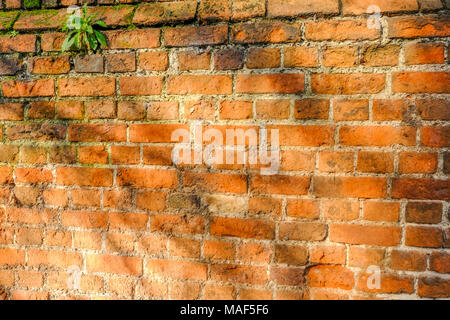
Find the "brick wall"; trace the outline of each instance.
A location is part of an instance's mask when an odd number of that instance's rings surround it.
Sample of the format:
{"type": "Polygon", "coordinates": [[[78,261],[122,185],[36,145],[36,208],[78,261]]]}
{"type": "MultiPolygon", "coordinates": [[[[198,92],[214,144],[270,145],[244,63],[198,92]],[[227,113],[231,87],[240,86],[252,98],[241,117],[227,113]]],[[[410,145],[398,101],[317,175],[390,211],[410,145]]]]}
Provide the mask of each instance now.
{"type": "Polygon", "coordinates": [[[108,24],[108,48],[99,54],[84,56],[59,52],[64,35],[57,30],[66,17],[66,6],[76,4],[76,0],[8,1],[0,2],[0,81],[0,297],[7,299],[102,299],[106,298],[211,299],[289,299],[450,298],[450,233],[449,214],[450,184],[450,127],[448,47],[450,33],[449,0],[233,0],[169,1],[140,3],[109,0],[88,1],[93,11],[108,24]],[[191,129],[200,119],[206,129],[261,128],[279,131],[281,166],[275,175],[261,175],[262,164],[173,164],[171,134],[178,129],[191,129]],[[370,288],[368,266],[380,267],[380,287],[370,288]],[[379,7],[381,18],[365,12],[372,5],[379,7]],[[82,276],[75,287],[74,274],[82,276]]]}

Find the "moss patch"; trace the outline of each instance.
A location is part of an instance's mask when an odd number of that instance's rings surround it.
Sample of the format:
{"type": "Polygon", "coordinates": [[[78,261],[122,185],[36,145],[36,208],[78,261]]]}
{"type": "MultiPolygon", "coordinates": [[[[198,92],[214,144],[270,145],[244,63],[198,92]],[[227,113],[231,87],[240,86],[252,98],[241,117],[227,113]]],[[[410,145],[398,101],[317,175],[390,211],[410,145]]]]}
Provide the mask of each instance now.
{"type": "Polygon", "coordinates": [[[25,9],[38,8],[40,8],[41,4],[41,0],[24,0],[24,5],[25,9]]]}

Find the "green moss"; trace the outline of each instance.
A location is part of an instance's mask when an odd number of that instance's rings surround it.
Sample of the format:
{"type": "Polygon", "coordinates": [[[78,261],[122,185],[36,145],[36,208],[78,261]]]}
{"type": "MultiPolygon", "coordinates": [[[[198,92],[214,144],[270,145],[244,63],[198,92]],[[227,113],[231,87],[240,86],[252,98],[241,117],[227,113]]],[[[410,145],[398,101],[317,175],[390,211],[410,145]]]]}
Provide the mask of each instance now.
{"type": "Polygon", "coordinates": [[[19,12],[0,12],[0,30],[7,30],[11,28],[13,24],[16,20],[18,16],[19,12]]]}
{"type": "Polygon", "coordinates": [[[41,5],[41,0],[24,0],[24,5],[25,9],[35,8],[39,8],[41,5]]]}

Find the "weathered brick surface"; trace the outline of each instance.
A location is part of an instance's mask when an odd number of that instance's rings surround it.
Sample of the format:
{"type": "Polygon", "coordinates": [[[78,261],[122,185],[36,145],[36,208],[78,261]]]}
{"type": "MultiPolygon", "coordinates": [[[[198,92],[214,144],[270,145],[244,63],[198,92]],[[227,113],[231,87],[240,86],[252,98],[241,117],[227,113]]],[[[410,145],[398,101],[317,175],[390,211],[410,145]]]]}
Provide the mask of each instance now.
{"type": "Polygon", "coordinates": [[[68,6],[85,2],[44,0],[31,9],[28,1],[6,0],[0,3],[0,226],[0,298],[15,299],[387,299],[449,298],[450,248],[450,157],[449,0],[272,0],[88,1],[89,12],[106,21],[107,47],[97,53],[60,52],[65,36],[60,30],[68,6]],[[261,156],[255,163],[219,163],[221,155],[209,163],[193,152],[180,163],[173,158],[183,137],[194,136],[194,128],[206,134],[203,145],[231,132],[230,142],[239,146],[262,141],[263,131],[251,133],[251,129],[267,128],[269,145],[279,138],[279,167],[269,174],[261,156]],[[369,266],[381,267],[380,288],[367,287],[369,266]],[[72,267],[82,270],[80,289],[73,289],[67,281],[72,267]],[[377,29],[367,7],[375,5],[381,9],[381,29],[377,29]],[[241,131],[247,134],[245,141],[232,136],[241,131]]]}

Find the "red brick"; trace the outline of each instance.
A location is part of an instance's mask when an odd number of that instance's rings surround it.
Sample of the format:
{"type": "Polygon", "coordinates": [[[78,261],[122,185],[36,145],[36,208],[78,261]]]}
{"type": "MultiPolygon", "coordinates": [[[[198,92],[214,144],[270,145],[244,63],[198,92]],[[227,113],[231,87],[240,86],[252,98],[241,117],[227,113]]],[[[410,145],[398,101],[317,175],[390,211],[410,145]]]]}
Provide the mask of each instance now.
{"type": "Polygon", "coordinates": [[[319,153],[319,170],[323,172],[351,172],[353,169],[354,157],[353,153],[349,152],[337,152],[323,151],[319,153]]]}
{"type": "Polygon", "coordinates": [[[24,105],[20,103],[3,103],[1,104],[0,105],[0,120],[23,120],[24,118],[24,105]]]}
{"type": "Polygon", "coordinates": [[[178,67],[180,71],[195,70],[206,70],[210,68],[211,60],[211,55],[209,51],[199,51],[194,50],[190,51],[183,51],[178,53],[178,67]]]}
{"type": "Polygon", "coordinates": [[[365,201],[363,205],[363,216],[364,220],[375,221],[399,222],[400,207],[400,203],[396,202],[368,201],[365,201]]]}
{"type": "Polygon", "coordinates": [[[126,140],[126,125],[116,124],[74,124],[69,126],[69,140],[77,142],[81,141],[84,142],[121,142],[126,140]]]}
{"type": "Polygon", "coordinates": [[[219,110],[220,118],[225,120],[242,119],[248,119],[252,118],[253,112],[253,105],[251,101],[244,101],[228,100],[230,101],[225,100],[220,102],[219,110]]]}
{"type": "Polygon", "coordinates": [[[340,130],[340,142],[342,145],[353,146],[389,146],[397,144],[408,146],[414,146],[416,143],[416,129],[413,127],[401,126],[403,127],[377,126],[343,126],[340,130]]]}
{"type": "Polygon", "coordinates": [[[299,177],[284,175],[266,175],[268,176],[261,175],[257,175],[252,177],[250,181],[250,192],[258,194],[275,194],[298,195],[304,195],[308,193],[310,182],[310,177],[299,177]]]}
{"type": "Polygon", "coordinates": [[[398,73],[392,73],[392,89],[394,93],[450,93],[450,72],[402,72],[398,73]]]}
{"type": "Polygon", "coordinates": [[[45,183],[52,182],[53,180],[53,175],[51,171],[51,170],[46,169],[42,168],[16,168],[15,171],[15,177],[16,177],[15,181],[21,183],[45,183]]]}
{"type": "Polygon", "coordinates": [[[421,153],[403,152],[399,154],[399,172],[407,174],[410,173],[432,173],[436,172],[437,168],[437,154],[433,153],[421,153]]]}
{"type": "Polygon", "coordinates": [[[67,191],[63,189],[59,189],[51,188],[53,189],[48,189],[43,191],[42,196],[43,200],[46,205],[50,205],[62,207],[66,207],[67,206],[69,201],[67,193],[67,191]]]}
{"type": "Polygon", "coordinates": [[[175,130],[180,129],[184,129],[188,130],[187,126],[183,125],[175,124],[138,124],[134,125],[130,125],[130,142],[144,142],[159,143],[163,142],[168,143],[172,142],[172,134],[175,130]]]}
{"type": "Polygon", "coordinates": [[[225,0],[205,0],[200,2],[198,10],[199,10],[199,19],[203,21],[226,21],[230,19],[231,13],[231,6],[229,1],[225,0]]]}
{"type": "Polygon", "coordinates": [[[110,228],[113,230],[127,231],[132,230],[143,231],[147,229],[148,219],[149,218],[147,214],[137,213],[110,213],[109,218],[110,228]]]}
{"type": "Polygon", "coordinates": [[[111,186],[113,181],[113,174],[112,170],[108,169],[92,168],[70,167],[58,167],[56,170],[56,183],[62,185],[94,186],[105,186],[103,187],[111,186]]]}
{"type": "Polygon", "coordinates": [[[310,260],[312,263],[325,264],[345,264],[346,260],[346,248],[343,246],[319,245],[310,248],[310,260]]]}
{"type": "Polygon", "coordinates": [[[287,215],[291,217],[298,218],[311,219],[315,219],[319,218],[320,214],[320,209],[319,202],[314,200],[306,200],[288,199],[286,207],[287,215]]]}
{"type": "Polygon", "coordinates": [[[64,211],[61,216],[61,221],[64,226],[76,227],[90,229],[101,229],[99,228],[105,229],[108,223],[108,215],[106,212],[94,211],[64,211]]]}
{"type": "Polygon", "coordinates": [[[450,200],[450,180],[436,180],[424,178],[395,178],[392,183],[392,187],[391,196],[398,199],[402,198],[415,199],[446,200],[450,200]]]}
{"type": "Polygon", "coordinates": [[[159,3],[141,4],[137,9],[134,15],[133,20],[133,24],[140,25],[151,25],[165,23],[180,22],[190,20],[194,18],[196,13],[197,5],[194,1],[182,1],[184,2],[168,3],[159,3]]]}
{"type": "Polygon", "coordinates": [[[238,75],[237,79],[236,88],[237,93],[302,93],[305,88],[305,79],[304,74],[265,74],[263,75],[238,75]]]}
{"type": "Polygon", "coordinates": [[[255,17],[260,17],[265,15],[265,8],[266,2],[263,0],[234,0],[232,3],[232,20],[244,20],[255,17]]]}
{"type": "Polygon", "coordinates": [[[394,155],[389,153],[379,152],[359,152],[358,157],[357,170],[362,172],[375,173],[390,173],[394,171],[394,155]]]}
{"type": "Polygon", "coordinates": [[[280,49],[276,48],[251,48],[247,53],[246,64],[247,68],[251,69],[255,69],[274,68],[280,67],[281,61],[280,49]]]}
{"type": "Polygon", "coordinates": [[[46,57],[32,58],[29,62],[29,67],[32,73],[39,74],[62,74],[70,72],[70,67],[69,58],[66,56],[63,57],[46,57]]]}
{"type": "Polygon", "coordinates": [[[75,252],[51,251],[36,249],[29,249],[27,252],[28,259],[27,264],[28,266],[35,267],[42,265],[50,267],[65,269],[72,265],[80,267],[83,262],[83,258],[81,253],[75,252]]]}
{"type": "Polygon", "coordinates": [[[280,240],[287,240],[310,241],[319,241],[324,240],[327,234],[327,225],[322,223],[310,222],[281,222],[279,228],[279,234],[278,236],[280,240]]]}
{"type": "Polygon", "coordinates": [[[420,116],[423,120],[450,120],[450,109],[449,104],[450,104],[447,100],[441,99],[437,99],[429,98],[427,99],[416,99],[416,107],[418,112],[420,116]]]}
{"type": "Polygon", "coordinates": [[[261,119],[286,119],[289,117],[290,109],[290,100],[278,100],[272,99],[274,100],[257,100],[255,106],[256,114],[256,118],[261,119]]]}
{"type": "Polygon", "coordinates": [[[136,58],[135,53],[117,53],[113,54],[110,54],[106,56],[106,61],[107,71],[110,72],[131,72],[136,71],[136,58]]]}
{"type": "Polygon", "coordinates": [[[145,274],[154,277],[177,279],[206,280],[207,276],[207,266],[202,263],[186,261],[168,260],[155,260],[147,259],[146,262],[145,274]]]}
{"type": "Polygon", "coordinates": [[[338,47],[326,47],[322,52],[322,65],[326,67],[353,67],[357,65],[359,60],[358,55],[358,47],[352,46],[340,46],[338,47]]]}
{"type": "Polygon", "coordinates": [[[424,276],[419,278],[417,293],[420,297],[433,298],[447,298],[450,296],[449,291],[450,293],[450,282],[448,279],[436,277],[428,277],[424,276]]]}
{"type": "Polygon", "coordinates": [[[83,147],[79,147],[78,150],[78,159],[80,163],[87,164],[107,164],[108,162],[108,152],[104,146],[87,146],[83,147]]]}
{"type": "Polygon", "coordinates": [[[211,222],[210,229],[211,234],[218,236],[228,236],[245,238],[264,239],[273,239],[275,235],[275,226],[273,222],[268,222],[261,220],[242,219],[234,218],[228,218],[214,217],[211,222]]]}
{"type": "Polygon", "coordinates": [[[298,67],[314,67],[318,66],[319,62],[319,56],[318,49],[313,47],[305,47],[295,46],[293,47],[286,47],[284,50],[284,66],[289,68],[298,67]]]}
{"type": "Polygon", "coordinates": [[[323,202],[324,217],[329,220],[337,220],[346,221],[358,219],[360,215],[360,206],[358,201],[338,200],[327,200],[323,202]]]}
{"type": "Polygon", "coordinates": [[[26,224],[41,225],[55,225],[57,218],[57,212],[53,210],[47,209],[41,209],[37,210],[25,208],[7,208],[6,212],[8,215],[8,222],[17,222],[26,224]]]}
{"type": "Polygon", "coordinates": [[[59,119],[64,119],[79,120],[83,119],[84,109],[83,102],[81,101],[61,101],[56,103],[56,107],[57,117],[59,119]]]}
{"type": "Polygon", "coordinates": [[[245,176],[236,174],[209,173],[191,172],[184,172],[182,177],[183,181],[183,185],[186,187],[195,188],[198,190],[202,190],[210,192],[212,191],[222,193],[245,193],[247,190],[247,182],[245,176]]]}
{"type": "Polygon", "coordinates": [[[11,37],[8,35],[0,36],[0,53],[11,53],[18,52],[29,53],[36,52],[36,39],[37,39],[36,35],[28,34],[24,34],[20,35],[16,35],[15,37],[11,37]]]}
{"type": "Polygon", "coordinates": [[[351,0],[343,0],[342,4],[343,6],[343,13],[347,15],[358,15],[367,13],[367,8],[374,5],[380,8],[380,12],[399,12],[414,11],[418,11],[419,8],[417,2],[414,0],[408,0],[404,1],[398,0],[388,0],[390,1],[382,0],[357,0],[359,1],[351,0]]]}
{"type": "Polygon", "coordinates": [[[160,51],[162,52],[157,51],[159,52],[143,52],[139,53],[138,65],[141,69],[153,71],[163,71],[168,69],[169,63],[168,53],[166,52],[160,51]]]}
{"type": "Polygon", "coordinates": [[[74,60],[75,71],[78,72],[99,73],[103,73],[104,71],[104,59],[102,55],[96,54],[89,54],[91,55],[87,55],[79,56],[75,57],[74,60]]]}
{"type": "Polygon", "coordinates": [[[315,153],[307,151],[287,150],[283,150],[281,156],[281,169],[284,171],[306,171],[310,172],[314,171],[315,165],[315,153]]]}
{"type": "Polygon", "coordinates": [[[444,37],[449,35],[450,31],[450,21],[444,16],[441,17],[433,15],[427,15],[425,16],[401,16],[388,18],[389,31],[388,36],[391,38],[407,38],[430,37],[444,37]]]}
{"type": "Polygon", "coordinates": [[[421,140],[423,145],[430,147],[446,147],[450,146],[450,126],[444,126],[440,127],[421,127],[421,140]]]}
{"type": "Polygon", "coordinates": [[[127,209],[131,209],[133,200],[133,196],[131,191],[127,189],[115,189],[113,190],[105,190],[103,193],[103,206],[109,208],[113,208],[123,210],[127,209]]]}
{"type": "Polygon", "coordinates": [[[279,141],[281,146],[313,146],[334,145],[334,132],[333,127],[329,126],[316,126],[312,125],[296,126],[289,125],[279,126],[275,126],[267,126],[269,133],[271,130],[278,129],[279,131],[279,141]]]}
{"type": "Polygon", "coordinates": [[[445,59],[444,54],[444,46],[440,44],[430,43],[410,43],[405,46],[405,64],[410,65],[436,64],[443,64],[445,59]]]}
{"type": "Polygon", "coordinates": [[[405,245],[414,247],[437,248],[442,247],[443,243],[443,233],[441,229],[436,227],[427,227],[411,226],[407,226],[406,229],[405,241],[405,245]]]}
{"type": "Polygon", "coordinates": [[[176,257],[195,258],[200,258],[200,241],[191,239],[181,238],[171,238],[169,241],[169,255],[176,257]]]}
{"type": "Polygon", "coordinates": [[[353,272],[345,267],[339,266],[315,266],[308,270],[306,277],[307,282],[310,287],[339,288],[345,290],[349,290],[353,288],[355,282],[355,278],[353,272]]]}
{"type": "Polygon", "coordinates": [[[425,271],[427,264],[427,254],[419,251],[415,251],[407,250],[409,251],[396,250],[392,250],[390,258],[390,268],[394,270],[415,271],[425,271]]]}
{"type": "Polygon", "coordinates": [[[117,174],[117,184],[121,186],[132,186],[140,188],[175,188],[177,184],[177,179],[176,172],[173,170],[142,169],[125,168],[119,168],[117,174]]]}
{"type": "Polygon", "coordinates": [[[141,275],[143,270],[142,263],[142,259],[134,257],[127,257],[111,255],[102,255],[88,254],[86,257],[86,267],[88,272],[100,272],[120,274],[137,275],[141,275]]]}
{"type": "Polygon", "coordinates": [[[374,99],[372,108],[373,116],[373,120],[378,121],[401,120],[405,120],[410,119],[413,113],[412,103],[407,100],[403,99],[374,99]]]}
{"type": "Polygon", "coordinates": [[[95,101],[89,101],[85,102],[86,108],[86,114],[89,119],[105,119],[114,118],[116,114],[116,106],[114,101],[104,100],[99,100],[95,101]]]}
{"type": "Polygon", "coordinates": [[[231,30],[231,38],[234,43],[272,43],[295,42],[300,41],[301,35],[300,24],[296,23],[289,23],[278,21],[260,21],[262,22],[234,24],[231,30]]]}
{"type": "Polygon", "coordinates": [[[159,76],[150,76],[148,77],[122,77],[119,81],[120,91],[122,95],[156,95],[161,93],[162,89],[162,85],[163,78],[159,76]]]}
{"type": "Polygon", "coordinates": [[[31,102],[29,106],[28,113],[28,118],[35,119],[43,119],[47,118],[51,119],[54,118],[55,113],[55,109],[54,102],[52,101],[38,101],[34,102],[31,102]]]}
{"type": "Polygon", "coordinates": [[[398,227],[371,225],[347,224],[332,224],[330,227],[329,237],[331,242],[338,242],[350,244],[360,244],[382,246],[394,246],[399,244],[401,240],[401,229],[398,227]]]}
{"type": "Polygon", "coordinates": [[[108,47],[110,49],[141,49],[154,48],[159,47],[160,43],[160,29],[148,29],[124,30],[118,30],[108,31],[104,32],[107,39],[108,47]]]}
{"type": "Polygon", "coordinates": [[[400,50],[400,46],[396,45],[367,45],[362,48],[361,55],[361,65],[368,66],[394,66],[398,65],[399,61],[400,50]]]}
{"type": "Polygon", "coordinates": [[[184,102],[184,114],[185,118],[195,120],[214,120],[215,116],[215,100],[210,100],[203,99],[201,100],[190,100],[184,102]]]}
{"type": "Polygon", "coordinates": [[[364,94],[372,94],[381,92],[385,87],[385,75],[381,74],[311,74],[311,87],[313,92],[319,94],[341,95],[364,94]]]}
{"type": "Polygon", "coordinates": [[[410,294],[414,292],[414,279],[410,277],[406,276],[401,276],[394,274],[381,274],[380,279],[380,288],[374,288],[376,289],[369,288],[368,283],[370,283],[369,277],[373,275],[369,273],[367,274],[361,274],[358,281],[357,286],[357,290],[365,292],[378,293],[384,293],[395,294],[408,293],[410,294]]]}
{"type": "Polygon", "coordinates": [[[96,190],[86,189],[72,189],[71,192],[71,196],[73,205],[77,206],[94,207],[99,207],[100,205],[100,191],[96,190]]]}
{"type": "Polygon", "coordinates": [[[450,254],[446,252],[433,252],[430,257],[430,269],[437,272],[442,273],[450,273],[450,254]]]}
{"type": "Polygon", "coordinates": [[[373,177],[338,177],[316,176],[313,179],[313,194],[319,197],[353,198],[383,198],[386,194],[387,187],[385,178],[373,177]]]}
{"type": "Polygon", "coordinates": [[[115,91],[115,78],[104,78],[66,78],[58,79],[58,88],[60,96],[110,96],[114,95],[115,91]]]}
{"type": "Polygon", "coordinates": [[[230,76],[222,75],[217,75],[213,76],[209,75],[179,75],[177,76],[169,76],[168,81],[168,94],[178,94],[182,95],[191,94],[203,94],[207,95],[226,94],[232,94],[232,79],[230,76]]]}
{"type": "Polygon", "coordinates": [[[215,264],[211,266],[211,278],[216,281],[237,283],[256,284],[263,285],[267,283],[267,276],[265,267],[255,266],[233,265],[227,264],[215,264]]]}
{"type": "Polygon", "coordinates": [[[163,214],[159,214],[151,217],[151,222],[150,227],[151,231],[157,231],[169,234],[171,233],[178,234],[200,234],[204,233],[205,229],[205,222],[203,217],[192,215],[179,215],[163,214]]]}
{"type": "Polygon", "coordinates": [[[2,89],[4,97],[28,97],[49,96],[53,96],[55,92],[53,79],[40,79],[35,81],[20,81],[6,80],[2,82],[2,89]]]}
{"type": "Polygon", "coordinates": [[[281,199],[277,199],[261,197],[251,197],[249,200],[249,215],[257,217],[269,217],[278,218],[281,216],[282,208],[282,203],[281,199]]]}
{"type": "Polygon", "coordinates": [[[189,27],[185,27],[171,28],[165,29],[164,36],[166,46],[173,47],[193,46],[216,45],[226,43],[228,39],[228,26],[196,26],[192,27],[188,26],[189,27]]]}
{"type": "Polygon", "coordinates": [[[278,245],[277,245],[275,247],[275,261],[280,264],[297,265],[302,266],[300,265],[305,265],[308,259],[308,249],[303,246],[278,245]]]}
{"type": "Polygon", "coordinates": [[[301,267],[284,267],[274,266],[270,268],[270,279],[275,283],[280,286],[300,286],[304,285],[305,281],[304,276],[305,269],[301,267]]]}
{"type": "Polygon", "coordinates": [[[371,29],[366,20],[323,20],[319,21],[310,21],[306,23],[305,36],[308,40],[317,41],[323,41],[328,40],[333,41],[356,40],[374,40],[380,38],[380,30],[375,28],[371,29]]]}
{"type": "Polygon", "coordinates": [[[323,0],[319,1],[313,0],[269,0],[268,3],[268,9],[267,7],[269,17],[293,17],[301,15],[306,15],[316,13],[322,14],[326,14],[339,13],[339,2],[336,0],[323,0]]]}
{"type": "Polygon", "coordinates": [[[369,119],[369,105],[368,100],[333,100],[334,116],[334,121],[356,121],[360,120],[360,121],[369,119]]]}
{"type": "Polygon", "coordinates": [[[244,53],[242,49],[230,48],[228,49],[222,49],[217,51],[214,56],[214,68],[217,70],[235,70],[242,69],[244,64],[244,53]]]}
{"type": "Polygon", "coordinates": [[[44,148],[29,146],[25,146],[21,147],[21,163],[39,164],[43,164],[47,163],[47,150],[48,149],[44,148]]]}

